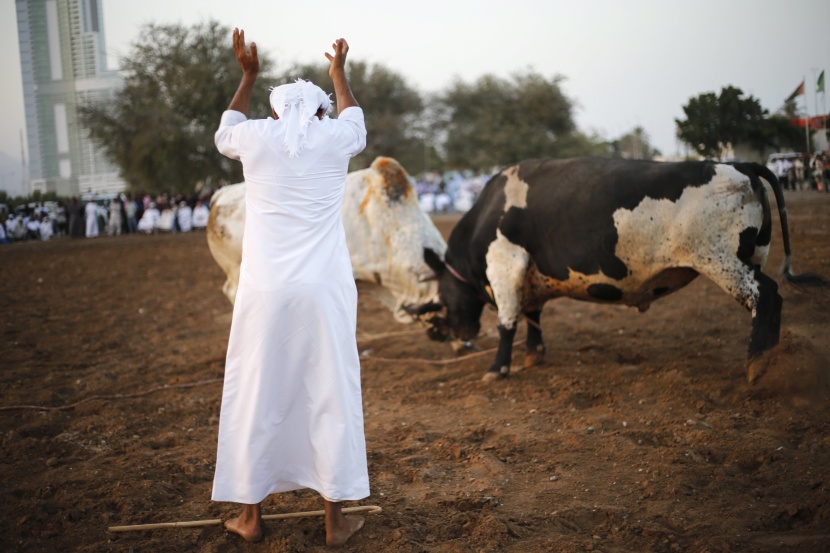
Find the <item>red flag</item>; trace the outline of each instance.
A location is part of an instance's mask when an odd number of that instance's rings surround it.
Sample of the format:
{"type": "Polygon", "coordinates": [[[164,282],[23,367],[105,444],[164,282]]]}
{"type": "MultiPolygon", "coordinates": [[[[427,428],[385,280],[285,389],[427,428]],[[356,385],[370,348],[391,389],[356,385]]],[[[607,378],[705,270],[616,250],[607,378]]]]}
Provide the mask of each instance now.
{"type": "Polygon", "coordinates": [[[805,84],[803,80],[802,82],[796,89],[785,101],[786,102],[790,102],[797,96],[805,94],[804,87],[805,84]]]}

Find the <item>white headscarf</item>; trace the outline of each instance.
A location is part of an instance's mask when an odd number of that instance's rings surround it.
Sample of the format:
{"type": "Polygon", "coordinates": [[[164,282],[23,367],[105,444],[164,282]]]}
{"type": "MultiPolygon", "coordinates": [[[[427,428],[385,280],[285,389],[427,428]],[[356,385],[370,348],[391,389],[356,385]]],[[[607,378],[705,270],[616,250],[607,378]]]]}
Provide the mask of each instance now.
{"type": "Polygon", "coordinates": [[[309,81],[298,79],[295,83],[287,84],[271,88],[270,103],[280,120],[284,122],[286,129],[283,145],[284,150],[288,152],[291,158],[296,157],[305,145],[307,139],[306,134],[308,125],[321,107],[327,115],[331,109],[331,99],[323,90],[309,81]]]}

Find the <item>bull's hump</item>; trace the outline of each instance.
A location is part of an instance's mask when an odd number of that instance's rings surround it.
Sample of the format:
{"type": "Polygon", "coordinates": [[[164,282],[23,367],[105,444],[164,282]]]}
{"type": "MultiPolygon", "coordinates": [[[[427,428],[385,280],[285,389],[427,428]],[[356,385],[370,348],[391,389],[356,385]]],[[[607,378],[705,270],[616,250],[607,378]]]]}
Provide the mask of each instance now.
{"type": "Polygon", "coordinates": [[[505,198],[504,212],[508,212],[512,207],[523,209],[527,207],[527,199],[529,184],[519,177],[519,166],[514,166],[505,170],[504,173],[506,180],[504,188],[505,198]]]}
{"type": "Polygon", "coordinates": [[[411,188],[411,184],[405,171],[401,165],[394,159],[385,157],[377,157],[371,167],[381,175],[381,182],[387,196],[391,201],[399,201],[410,196],[411,188]]]}

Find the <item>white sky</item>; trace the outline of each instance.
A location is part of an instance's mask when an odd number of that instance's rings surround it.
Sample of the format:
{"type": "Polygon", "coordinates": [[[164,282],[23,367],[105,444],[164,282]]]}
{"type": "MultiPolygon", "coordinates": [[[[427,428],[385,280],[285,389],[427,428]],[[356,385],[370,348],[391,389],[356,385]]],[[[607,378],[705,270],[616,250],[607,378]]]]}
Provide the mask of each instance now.
{"type": "MultiPolygon", "coordinates": [[[[518,70],[533,69],[548,77],[564,75],[564,91],[577,104],[575,116],[579,130],[596,132],[611,140],[641,125],[657,148],[667,155],[678,153],[674,119],[683,117],[682,107],[692,97],[732,85],[759,99],[763,107],[774,113],[805,76],[810,114],[815,114],[815,80],[819,70],[830,69],[830,3],[826,0],[704,0],[693,2],[658,0],[527,0],[495,1],[425,0],[401,2],[373,0],[292,2],[269,0],[104,0],[103,5],[109,68],[119,67],[119,57],[128,54],[143,22],[195,24],[209,19],[240,28],[282,67],[296,61],[325,63],[324,52],[335,38],[343,36],[350,42],[350,58],[381,63],[404,76],[410,85],[424,92],[441,90],[458,77],[469,83],[487,72],[505,77],[518,70]]],[[[19,160],[21,128],[25,130],[15,6],[11,0],[0,0],[0,102],[3,122],[0,128],[0,151],[19,160]]]]}

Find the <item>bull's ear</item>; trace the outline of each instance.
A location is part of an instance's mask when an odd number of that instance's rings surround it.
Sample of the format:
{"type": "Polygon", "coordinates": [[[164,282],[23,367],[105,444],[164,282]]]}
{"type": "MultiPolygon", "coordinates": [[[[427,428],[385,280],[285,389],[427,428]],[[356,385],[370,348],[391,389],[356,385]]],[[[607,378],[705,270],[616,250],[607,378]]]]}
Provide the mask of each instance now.
{"type": "Polygon", "coordinates": [[[440,278],[440,276],[444,273],[445,269],[444,261],[435,251],[430,248],[424,248],[424,260],[429,267],[434,271],[436,278],[440,278]]]}

